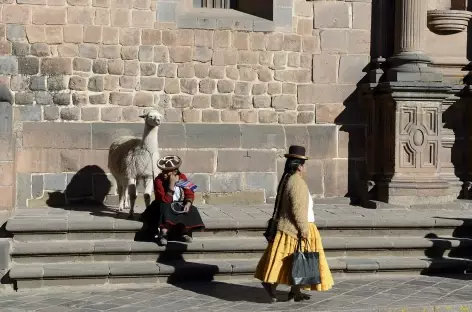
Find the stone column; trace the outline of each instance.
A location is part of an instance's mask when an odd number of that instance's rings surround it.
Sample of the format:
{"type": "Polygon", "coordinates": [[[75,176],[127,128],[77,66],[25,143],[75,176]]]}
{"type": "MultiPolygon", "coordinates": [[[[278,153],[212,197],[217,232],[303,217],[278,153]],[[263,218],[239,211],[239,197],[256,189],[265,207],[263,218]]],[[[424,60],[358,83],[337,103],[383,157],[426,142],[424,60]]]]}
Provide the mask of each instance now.
{"type": "Polygon", "coordinates": [[[428,66],[431,62],[431,58],[424,53],[424,46],[426,33],[428,0],[395,0],[395,55],[389,58],[390,68],[387,77],[389,81],[442,81],[442,75],[436,72],[428,66]]]}

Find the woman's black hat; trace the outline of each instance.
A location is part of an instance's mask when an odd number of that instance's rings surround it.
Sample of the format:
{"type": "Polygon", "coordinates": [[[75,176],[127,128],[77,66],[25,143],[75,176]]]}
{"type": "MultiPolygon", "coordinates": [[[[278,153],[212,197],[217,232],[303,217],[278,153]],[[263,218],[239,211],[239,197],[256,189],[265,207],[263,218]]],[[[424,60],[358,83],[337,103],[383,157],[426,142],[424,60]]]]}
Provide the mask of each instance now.
{"type": "Polygon", "coordinates": [[[289,147],[289,149],[288,154],[283,155],[287,158],[294,158],[306,160],[309,158],[305,156],[306,152],[305,148],[303,146],[293,145],[289,147]]]}

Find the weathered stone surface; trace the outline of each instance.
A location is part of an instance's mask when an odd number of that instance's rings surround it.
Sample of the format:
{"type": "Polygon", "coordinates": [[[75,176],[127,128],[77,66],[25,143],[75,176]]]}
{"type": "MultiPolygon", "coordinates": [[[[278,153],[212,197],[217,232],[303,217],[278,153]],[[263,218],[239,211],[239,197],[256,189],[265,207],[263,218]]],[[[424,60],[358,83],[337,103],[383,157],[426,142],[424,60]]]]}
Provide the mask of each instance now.
{"type": "Polygon", "coordinates": [[[197,79],[180,79],[180,87],[182,92],[185,93],[193,95],[197,93],[198,89],[198,83],[197,79]]]}
{"type": "Polygon", "coordinates": [[[43,76],[34,76],[30,78],[30,81],[29,88],[34,91],[45,91],[46,89],[46,78],[43,76]]]}
{"type": "Polygon", "coordinates": [[[274,172],[276,169],[276,153],[272,151],[252,151],[230,150],[223,150],[218,152],[217,167],[217,172],[274,172]]]}
{"type": "Polygon", "coordinates": [[[91,124],[53,123],[23,123],[23,148],[55,148],[76,149],[91,148],[91,124]]]}
{"type": "Polygon", "coordinates": [[[35,75],[39,73],[39,59],[34,57],[19,57],[18,60],[18,72],[19,74],[30,75],[35,75]]]}
{"type": "Polygon", "coordinates": [[[17,74],[18,72],[18,61],[16,57],[10,56],[0,56],[0,74],[5,75],[17,74]]]}
{"type": "Polygon", "coordinates": [[[159,91],[164,89],[164,82],[165,82],[164,78],[156,77],[141,77],[140,81],[140,85],[142,90],[153,91],[159,91]]]}
{"type": "Polygon", "coordinates": [[[237,192],[242,190],[242,174],[238,173],[216,173],[210,177],[210,188],[211,192],[220,193],[228,193],[237,192]]]}
{"type": "Polygon", "coordinates": [[[267,108],[271,107],[271,98],[270,96],[262,95],[257,95],[253,97],[253,102],[254,108],[267,108]]]}
{"type": "Polygon", "coordinates": [[[62,120],[75,121],[81,120],[80,119],[80,115],[81,111],[79,107],[63,107],[60,112],[60,116],[62,120]]]}
{"type": "Polygon", "coordinates": [[[142,76],[151,76],[155,75],[157,71],[157,67],[156,64],[152,63],[141,63],[140,66],[140,72],[142,76]]]}
{"type": "Polygon", "coordinates": [[[134,106],[143,107],[150,107],[154,106],[154,101],[153,94],[150,92],[146,92],[142,91],[136,93],[133,99],[133,104],[134,106]]]}
{"type": "MultiPolygon", "coordinates": [[[[41,61],[41,73],[45,75],[61,75],[72,74],[72,63],[70,59],[64,58],[42,58],[41,61]]],[[[1,70],[1,62],[0,64],[0,72],[1,70]]]]}
{"type": "Polygon", "coordinates": [[[274,148],[281,149],[285,149],[285,136],[283,127],[279,126],[271,125],[241,125],[241,147],[250,149],[255,148],[261,149],[262,148],[267,149],[274,148]]]}
{"type": "Polygon", "coordinates": [[[241,134],[239,125],[217,125],[195,124],[186,124],[187,144],[187,148],[240,148],[241,134]]]}
{"type": "Polygon", "coordinates": [[[277,123],[278,121],[278,113],[274,111],[270,110],[261,110],[258,115],[259,119],[259,122],[262,124],[277,123]]]}
{"type": "MultiPolygon", "coordinates": [[[[52,105],[53,103],[53,98],[51,93],[47,92],[36,92],[35,96],[36,104],[39,105],[52,105]]],[[[46,116],[46,113],[45,114],[46,116]]]]}
{"type": "Polygon", "coordinates": [[[345,101],[356,89],[356,85],[325,85],[309,84],[307,85],[299,85],[298,90],[298,103],[301,104],[337,103],[341,103],[345,101]]]}
{"type": "Polygon", "coordinates": [[[142,135],[143,128],[142,124],[132,123],[107,124],[103,123],[92,123],[91,125],[92,137],[91,135],[92,140],[91,145],[92,149],[98,149],[100,150],[109,148],[113,141],[121,136],[130,136],[141,137],[142,135]]]}
{"type": "Polygon", "coordinates": [[[348,181],[349,167],[349,163],[347,159],[333,159],[325,161],[325,166],[324,170],[325,174],[324,182],[325,186],[325,190],[324,191],[325,197],[334,197],[339,196],[344,197],[348,192],[348,181]]]}
{"type": "Polygon", "coordinates": [[[313,82],[318,83],[337,83],[338,67],[339,61],[338,56],[334,55],[324,54],[319,55],[313,55],[313,82]]]}
{"type": "Polygon", "coordinates": [[[133,104],[133,96],[131,93],[121,92],[111,92],[110,95],[110,103],[115,105],[124,106],[129,106],[133,104]]]}
{"type": "Polygon", "coordinates": [[[70,104],[71,102],[71,97],[70,93],[57,93],[53,95],[53,102],[57,105],[65,106],[70,104]]]}
{"type": "Polygon", "coordinates": [[[289,95],[277,95],[279,96],[274,96],[272,99],[272,106],[276,109],[285,109],[292,110],[296,109],[297,105],[296,101],[297,101],[295,96],[289,95]]]}
{"type": "Polygon", "coordinates": [[[315,126],[308,126],[307,128],[310,136],[310,140],[309,149],[307,149],[308,155],[312,158],[328,158],[328,159],[337,157],[337,130],[336,126],[332,125],[321,126],[317,125],[315,126]]]}
{"type": "Polygon", "coordinates": [[[65,90],[67,85],[66,77],[64,76],[50,76],[52,77],[48,77],[47,82],[48,86],[48,90],[53,91],[58,91],[65,90]]]}
{"type": "Polygon", "coordinates": [[[349,28],[351,23],[350,7],[350,3],[344,2],[314,2],[314,28],[349,28]]]}

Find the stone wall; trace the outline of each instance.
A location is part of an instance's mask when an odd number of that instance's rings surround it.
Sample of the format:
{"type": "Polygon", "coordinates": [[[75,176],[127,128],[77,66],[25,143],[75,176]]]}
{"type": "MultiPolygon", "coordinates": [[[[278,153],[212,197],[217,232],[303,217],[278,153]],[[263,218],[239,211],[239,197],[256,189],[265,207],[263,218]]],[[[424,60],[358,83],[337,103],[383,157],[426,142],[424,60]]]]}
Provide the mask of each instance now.
{"type": "MultiPolygon", "coordinates": [[[[199,200],[212,204],[237,202],[242,203],[262,203],[270,200],[275,196],[277,181],[283,170],[284,161],[283,154],[289,144],[297,143],[306,146],[308,155],[312,158],[307,163],[309,174],[307,180],[313,195],[317,197],[334,197],[346,195],[349,190],[349,183],[358,172],[355,168],[362,168],[363,160],[360,154],[358,160],[347,160],[347,137],[334,125],[291,125],[195,124],[174,124],[168,123],[162,125],[159,132],[159,144],[162,154],[176,153],[185,159],[182,169],[199,187],[199,200]]],[[[23,126],[23,148],[17,158],[18,180],[17,206],[22,207],[31,207],[64,203],[66,198],[70,200],[89,198],[116,204],[116,189],[113,177],[108,174],[107,163],[108,148],[114,139],[122,135],[141,135],[143,128],[142,124],[120,123],[39,123],[25,122],[23,126]]]]}
{"type": "Polygon", "coordinates": [[[95,164],[106,171],[106,150],[110,141],[102,138],[102,131],[109,133],[126,126],[138,134],[142,131],[142,122],[138,117],[143,110],[156,107],[164,114],[166,123],[162,129],[186,129],[177,136],[183,140],[180,146],[161,144],[161,148],[188,149],[185,157],[189,172],[196,172],[203,190],[215,192],[230,192],[250,189],[254,186],[263,185],[265,199],[273,195],[276,176],[275,158],[279,158],[288,145],[298,142],[299,136],[290,134],[291,129],[301,129],[304,138],[308,132],[311,153],[315,159],[310,162],[312,192],[318,196],[345,196],[348,190],[347,179],[354,180],[352,173],[363,161],[364,118],[356,93],[356,85],[364,75],[363,70],[369,62],[370,43],[371,3],[365,0],[327,1],[284,0],[284,12],[292,9],[292,30],[288,32],[275,28],[274,32],[241,31],[229,29],[177,29],[177,24],[157,22],[159,4],[154,0],[3,0],[1,4],[0,45],[0,82],[9,86],[14,98],[14,116],[17,141],[17,206],[25,206],[27,198],[40,197],[44,191],[62,190],[76,171],[95,164]],[[259,169],[246,159],[255,159],[265,169],[259,169]],[[272,161],[270,166],[264,163],[265,156],[272,161]],[[202,163],[189,164],[194,157],[202,163]],[[240,136],[242,141],[232,139],[230,135],[240,136]],[[212,140],[218,140],[218,146],[211,145],[212,140]],[[250,128],[244,124],[258,124],[250,128]]]}

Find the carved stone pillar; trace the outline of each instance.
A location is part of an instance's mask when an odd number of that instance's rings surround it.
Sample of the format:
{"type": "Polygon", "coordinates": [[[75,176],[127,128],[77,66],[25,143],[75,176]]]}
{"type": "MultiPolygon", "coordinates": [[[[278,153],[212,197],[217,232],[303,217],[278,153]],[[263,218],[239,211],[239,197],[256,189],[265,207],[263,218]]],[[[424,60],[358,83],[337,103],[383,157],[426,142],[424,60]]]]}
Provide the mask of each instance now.
{"type": "Polygon", "coordinates": [[[442,130],[442,102],[449,94],[450,87],[441,83],[415,82],[388,82],[378,85],[376,92],[376,105],[378,109],[379,127],[382,138],[379,142],[377,160],[381,162],[379,166],[380,173],[377,179],[377,199],[383,202],[400,205],[431,204],[450,202],[455,198],[450,191],[449,185],[440,175],[440,153],[442,130]]]}
{"type": "Polygon", "coordinates": [[[395,55],[389,58],[388,62],[390,66],[387,76],[388,81],[442,81],[442,75],[436,72],[428,66],[431,62],[431,58],[424,53],[424,45],[426,33],[428,1],[422,0],[395,0],[395,55]]]}

